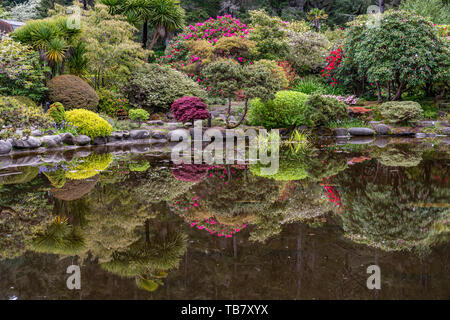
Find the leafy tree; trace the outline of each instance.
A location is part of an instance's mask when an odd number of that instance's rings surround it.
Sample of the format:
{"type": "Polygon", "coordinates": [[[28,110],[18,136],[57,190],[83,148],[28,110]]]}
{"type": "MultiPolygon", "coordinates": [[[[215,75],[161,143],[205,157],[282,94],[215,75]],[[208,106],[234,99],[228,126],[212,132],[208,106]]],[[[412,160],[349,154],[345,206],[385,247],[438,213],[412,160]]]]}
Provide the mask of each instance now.
{"type": "Polygon", "coordinates": [[[47,89],[45,86],[45,75],[50,69],[40,62],[39,54],[31,49],[29,46],[23,45],[7,37],[0,39],[0,95],[23,96],[28,97],[36,101],[40,101],[47,89]]]}
{"type": "Polygon", "coordinates": [[[432,21],[437,24],[450,24],[450,5],[448,2],[441,0],[431,0],[427,1],[413,0],[404,0],[400,5],[400,9],[409,11],[430,19],[432,21]]]}
{"type": "Polygon", "coordinates": [[[369,83],[376,85],[379,101],[383,101],[383,89],[385,89],[387,100],[399,100],[404,92],[411,89],[424,87],[445,76],[449,66],[448,51],[449,43],[437,35],[433,28],[432,23],[421,17],[405,11],[386,11],[380,21],[376,17],[364,16],[359,18],[353,22],[347,32],[343,47],[343,58],[339,65],[336,78],[344,85],[355,83],[355,87],[362,82],[363,88],[369,83]]]}
{"type": "Polygon", "coordinates": [[[280,90],[280,82],[272,74],[270,68],[263,64],[255,64],[248,66],[242,66],[231,60],[222,60],[211,64],[204,69],[202,73],[207,83],[211,89],[211,93],[216,96],[223,98],[228,99],[227,128],[235,128],[243,122],[246,116],[248,109],[248,103],[250,99],[259,98],[264,101],[270,100],[274,95],[276,91],[280,90]],[[245,106],[239,121],[232,126],[229,121],[231,114],[231,100],[238,94],[241,89],[244,96],[245,106]]]}

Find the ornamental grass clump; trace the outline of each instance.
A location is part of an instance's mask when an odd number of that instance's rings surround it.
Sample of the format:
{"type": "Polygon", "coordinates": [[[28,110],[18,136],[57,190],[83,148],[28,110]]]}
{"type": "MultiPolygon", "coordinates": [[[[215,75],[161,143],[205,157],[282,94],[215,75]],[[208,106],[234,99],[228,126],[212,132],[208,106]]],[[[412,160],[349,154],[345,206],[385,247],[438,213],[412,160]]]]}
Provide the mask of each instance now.
{"type": "Polygon", "coordinates": [[[208,106],[198,97],[193,97],[187,96],[179,99],[175,101],[172,105],[171,110],[176,120],[180,122],[186,122],[198,120],[207,119],[211,116],[208,110],[208,106]]]}
{"type": "Polygon", "coordinates": [[[91,111],[83,109],[75,109],[66,112],[66,118],[67,122],[71,123],[77,130],[78,134],[89,136],[93,139],[97,137],[104,137],[109,136],[112,132],[112,127],[107,121],[102,118],[97,114],[91,111]]]}

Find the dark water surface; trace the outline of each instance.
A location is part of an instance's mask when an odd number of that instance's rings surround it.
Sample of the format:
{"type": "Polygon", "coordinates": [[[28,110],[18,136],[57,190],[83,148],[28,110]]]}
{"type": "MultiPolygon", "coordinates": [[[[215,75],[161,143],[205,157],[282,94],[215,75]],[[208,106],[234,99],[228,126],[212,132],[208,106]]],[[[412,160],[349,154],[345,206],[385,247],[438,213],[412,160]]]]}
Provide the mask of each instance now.
{"type": "Polygon", "coordinates": [[[306,155],[282,154],[279,173],[272,177],[261,176],[259,165],[176,165],[170,163],[168,155],[118,155],[92,153],[86,157],[58,163],[11,167],[0,170],[0,299],[450,299],[450,226],[449,149],[443,146],[389,145],[384,148],[361,146],[326,147],[306,155]],[[66,285],[67,269],[71,264],[81,267],[81,290],[69,290],[66,285]],[[367,289],[367,267],[376,264],[381,269],[381,290],[367,289]]]}

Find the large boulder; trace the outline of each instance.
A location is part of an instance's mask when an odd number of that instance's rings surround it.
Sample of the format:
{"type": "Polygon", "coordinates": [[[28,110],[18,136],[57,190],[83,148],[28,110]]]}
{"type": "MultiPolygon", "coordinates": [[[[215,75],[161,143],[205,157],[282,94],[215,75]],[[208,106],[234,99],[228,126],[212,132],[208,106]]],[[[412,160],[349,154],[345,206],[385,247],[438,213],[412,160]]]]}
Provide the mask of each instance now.
{"type": "Polygon", "coordinates": [[[6,141],[0,140],[0,154],[6,154],[10,152],[12,148],[12,144],[8,141],[6,141]]]}
{"type": "Polygon", "coordinates": [[[84,146],[89,144],[91,142],[91,138],[87,136],[83,135],[78,135],[75,139],[75,144],[80,146],[84,146]]]}
{"type": "Polygon", "coordinates": [[[12,145],[14,148],[21,149],[28,149],[39,148],[42,144],[42,143],[39,139],[32,137],[27,137],[29,138],[19,139],[13,139],[12,141],[12,145]]]}
{"type": "Polygon", "coordinates": [[[375,133],[375,131],[369,128],[355,127],[357,128],[351,128],[347,131],[349,131],[350,135],[355,136],[373,136],[375,133]]]}
{"type": "Polygon", "coordinates": [[[145,139],[150,137],[150,132],[146,130],[134,130],[130,131],[130,138],[133,139],[145,139]]]}
{"type": "Polygon", "coordinates": [[[57,147],[62,145],[62,138],[58,135],[52,135],[50,136],[49,135],[42,137],[42,139],[41,140],[43,145],[49,148],[52,148],[57,147]]]}

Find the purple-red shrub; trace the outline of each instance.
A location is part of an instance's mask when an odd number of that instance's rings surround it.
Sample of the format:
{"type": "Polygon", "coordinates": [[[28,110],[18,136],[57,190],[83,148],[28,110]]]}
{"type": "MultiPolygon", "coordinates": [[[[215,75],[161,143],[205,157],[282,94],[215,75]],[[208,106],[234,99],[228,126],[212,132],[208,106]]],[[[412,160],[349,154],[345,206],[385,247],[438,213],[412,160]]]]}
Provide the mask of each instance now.
{"type": "Polygon", "coordinates": [[[207,105],[198,97],[191,97],[187,96],[179,99],[174,102],[171,107],[171,110],[176,120],[180,122],[187,122],[195,120],[200,120],[209,118],[210,116],[207,105]]]}
{"type": "Polygon", "coordinates": [[[208,173],[209,165],[205,164],[182,164],[182,165],[172,168],[172,173],[174,177],[178,180],[189,182],[197,182],[203,179],[206,175],[208,173]]]}

